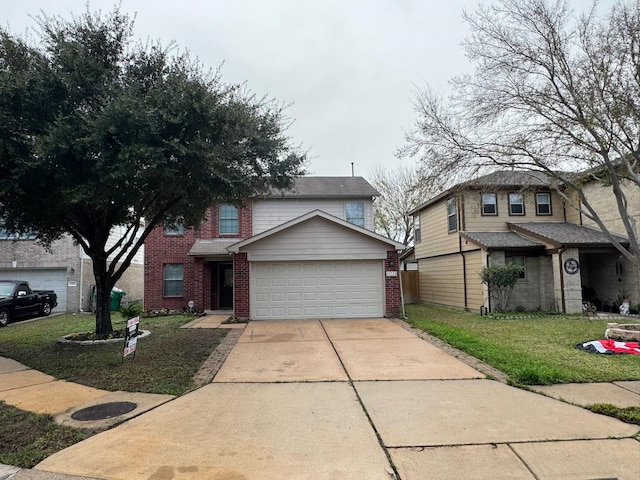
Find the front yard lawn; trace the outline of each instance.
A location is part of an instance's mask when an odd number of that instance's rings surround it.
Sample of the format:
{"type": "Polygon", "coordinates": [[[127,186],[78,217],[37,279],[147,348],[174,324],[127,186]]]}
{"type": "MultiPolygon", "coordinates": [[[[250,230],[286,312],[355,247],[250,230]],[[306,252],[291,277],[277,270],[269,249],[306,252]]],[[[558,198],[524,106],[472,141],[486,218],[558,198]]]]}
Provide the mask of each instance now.
{"type": "MultiPolygon", "coordinates": [[[[135,360],[131,355],[122,360],[123,341],[114,344],[87,346],[56,343],[57,339],[68,334],[92,331],[95,327],[95,318],[89,315],[61,315],[26,323],[19,323],[0,329],[0,356],[11,358],[27,366],[58,378],[109,391],[122,390],[126,391],[180,395],[193,387],[192,377],[228,332],[223,329],[179,329],[181,325],[191,321],[193,317],[176,315],[141,319],[140,330],[151,330],[151,335],[138,341],[135,360]]],[[[114,328],[119,328],[120,314],[114,313],[114,328]]]]}
{"type": "Polygon", "coordinates": [[[583,352],[574,348],[576,344],[592,340],[603,339],[606,325],[611,319],[592,319],[580,316],[520,315],[525,318],[507,317],[494,318],[449,308],[426,304],[408,304],[406,310],[410,324],[481,360],[507,374],[513,384],[528,385],[539,385],[561,383],[605,382],[629,380],[640,380],[640,355],[602,355],[583,352]]]}
{"type": "MultiPolygon", "coordinates": [[[[191,321],[194,317],[174,316],[141,319],[140,329],[152,331],[150,336],[139,340],[135,360],[130,356],[122,360],[123,341],[114,344],[87,346],[56,343],[57,339],[68,334],[92,331],[96,324],[91,315],[59,315],[31,322],[13,324],[0,330],[0,356],[8,357],[55,377],[110,391],[121,390],[128,391],[180,395],[194,387],[192,377],[229,331],[222,329],[179,329],[181,325],[191,321]]],[[[97,432],[57,425],[50,415],[39,415],[17,409],[0,401],[0,463],[30,468],[52,454],[92,435],[97,432]]],[[[114,328],[119,328],[120,314],[114,313],[114,328]]]]}

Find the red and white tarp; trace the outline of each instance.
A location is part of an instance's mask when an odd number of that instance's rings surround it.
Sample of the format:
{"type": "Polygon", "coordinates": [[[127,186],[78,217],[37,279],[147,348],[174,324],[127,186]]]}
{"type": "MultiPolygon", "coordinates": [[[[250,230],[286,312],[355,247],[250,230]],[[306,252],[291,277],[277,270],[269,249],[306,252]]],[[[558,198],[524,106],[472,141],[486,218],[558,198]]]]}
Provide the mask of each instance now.
{"type": "Polygon", "coordinates": [[[576,348],[582,350],[593,353],[610,354],[636,354],[640,355],[640,344],[637,342],[623,342],[612,340],[596,340],[578,344],[577,343],[576,348]]]}

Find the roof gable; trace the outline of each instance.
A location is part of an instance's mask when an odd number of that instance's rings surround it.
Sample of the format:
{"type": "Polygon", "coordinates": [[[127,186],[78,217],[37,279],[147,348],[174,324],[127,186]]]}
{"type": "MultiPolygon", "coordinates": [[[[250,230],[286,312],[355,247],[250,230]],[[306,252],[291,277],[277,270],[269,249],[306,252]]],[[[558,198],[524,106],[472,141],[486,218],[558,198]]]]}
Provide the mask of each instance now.
{"type": "Polygon", "coordinates": [[[284,223],[278,226],[246,239],[229,246],[228,251],[234,253],[238,253],[241,249],[266,238],[315,218],[321,218],[347,229],[386,245],[388,249],[402,250],[406,247],[400,243],[376,233],[350,223],[320,210],[315,210],[306,214],[284,223]]]}

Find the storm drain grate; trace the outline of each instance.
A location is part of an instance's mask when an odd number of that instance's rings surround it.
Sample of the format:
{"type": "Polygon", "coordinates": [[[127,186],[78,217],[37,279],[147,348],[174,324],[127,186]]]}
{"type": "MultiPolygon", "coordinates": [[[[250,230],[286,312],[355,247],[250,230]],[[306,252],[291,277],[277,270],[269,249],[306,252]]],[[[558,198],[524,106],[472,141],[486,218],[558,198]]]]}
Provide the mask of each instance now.
{"type": "Polygon", "coordinates": [[[76,411],[71,416],[72,419],[80,421],[88,421],[101,420],[119,416],[130,412],[137,408],[137,404],[132,402],[108,402],[110,403],[99,404],[76,411]]]}

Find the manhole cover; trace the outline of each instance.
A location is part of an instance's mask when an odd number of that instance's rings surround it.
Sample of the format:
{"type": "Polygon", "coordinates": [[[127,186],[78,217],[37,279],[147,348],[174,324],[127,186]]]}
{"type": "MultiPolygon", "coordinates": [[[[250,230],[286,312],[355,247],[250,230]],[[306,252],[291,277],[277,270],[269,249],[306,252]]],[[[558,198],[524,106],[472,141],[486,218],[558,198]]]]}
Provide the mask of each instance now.
{"type": "Polygon", "coordinates": [[[74,412],[71,416],[72,419],[80,421],[86,421],[101,420],[119,416],[133,411],[137,406],[137,404],[132,402],[111,402],[88,407],[74,412]]]}

